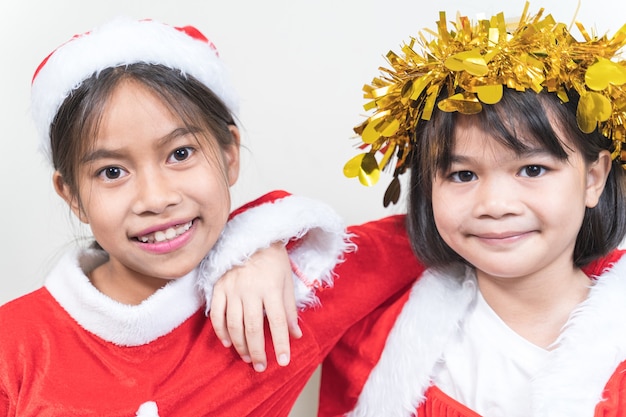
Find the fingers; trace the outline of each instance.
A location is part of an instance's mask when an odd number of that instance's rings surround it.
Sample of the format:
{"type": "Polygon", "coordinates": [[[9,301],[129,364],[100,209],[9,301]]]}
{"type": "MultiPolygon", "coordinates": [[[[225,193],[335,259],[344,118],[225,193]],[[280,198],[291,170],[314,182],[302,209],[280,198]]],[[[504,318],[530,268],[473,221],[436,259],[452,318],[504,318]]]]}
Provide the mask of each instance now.
{"type": "MultiPolygon", "coordinates": [[[[267,367],[267,362],[265,348],[264,323],[263,306],[262,301],[258,299],[247,300],[243,304],[243,320],[245,328],[243,333],[245,345],[241,347],[242,350],[237,349],[240,354],[245,349],[249,356],[254,368],[258,372],[263,372],[267,367]]],[[[233,334],[231,330],[231,335],[233,334]]]]}
{"type": "MultiPolygon", "coordinates": [[[[244,303],[241,298],[233,294],[231,289],[225,281],[219,281],[214,287],[209,314],[215,333],[224,346],[228,348],[232,346],[246,363],[251,363],[252,359],[248,349],[248,344],[246,335],[244,329],[246,325],[244,321],[244,303]]],[[[262,305],[258,314],[262,315],[262,305]]]]}
{"type": "Polygon", "coordinates": [[[288,321],[285,309],[283,308],[282,297],[283,296],[279,295],[274,298],[267,298],[265,306],[266,314],[270,329],[273,344],[277,362],[281,366],[285,366],[289,364],[290,360],[290,347],[288,321]]]}
{"type": "Polygon", "coordinates": [[[209,315],[215,332],[218,338],[226,348],[230,347],[232,344],[227,328],[226,313],[226,295],[221,291],[216,288],[212,297],[209,315]]]}
{"type": "Polygon", "coordinates": [[[244,313],[244,304],[240,299],[231,297],[228,302],[226,314],[226,327],[229,334],[232,345],[244,362],[251,363],[252,359],[249,353],[245,332],[244,313]]]}
{"type": "Polygon", "coordinates": [[[267,317],[276,358],[279,365],[284,366],[290,362],[290,337],[299,338],[302,334],[298,322],[297,312],[291,266],[286,249],[282,243],[277,243],[254,254],[246,264],[228,271],[215,285],[211,302],[210,317],[217,336],[226,347],[232,346],[245,361],[253,364],[254,369],[262,373],[267,367],[267,362],[264,324],[267,317]]]}
{"type": "MultiPolygon", "coordinates": [[[[244,361],[253,364],[254,369],[258,372],[263,372],[267,367],[267,361],[264,328],[264,321],[266,317],[269,325],[276,358],[279,365],[284,367],[290,363],[290,334],[296,338],[301,337],[302,333],[298,324],[297,312],[292,284],[283,290],[283,297],[271,295],[262,300],[254,297],[247,297],[243,300],[236,299],[229,302],[224,314],[225,297],[214,297],[215,312],[211,311],[212,322],[216,323],[215,332],[226,347],[228,340],[244,361]],[[212,318],[215,313],[216,318],[212,318]]],[[[271,294],[278,294],[276,290],[271,294]]]]}
{"type": "Polygon", "coordinates": [[[210,317],[217,335],[224,346],[228,347],[232,346],[245,362],[253,364],[254,369],[258,372],[263,372],[267,367],[267,358],[265,348],[264,321],[266,317],[269,325],[277,363],[281,366],[287,366],[290,361],[290,344],[289,335],[295,338],[301,337],[302,333],[298,324],[297,311],[291,286],[287,286],[283,291],[284,297],[267,298],[261,301],[252,297],[243,300],[231,298],[229,303],[227,304],[225,295],[218,291],[214,294],[211,306],[210,317]]]}
{"type": "Polygon", "coordinates": [[[289,333],[293,337],[297,339],[302,338],[302,332],[298,322],[298,312],[297,308],[293,281],[290,276],[285,282],[283,297],[284,306],[289,333]]]}
{"type": "Polygon", "coordinates": [[[266,316],[269,323],[270,330],[277,363],[281,366],[285,366],[289,364],[290,360],[290,335],[296,339],[302,337],[302,332],[298,323],[298,317],[293,282],[290,275],[284,281],[282,292],[282,298],[279,296],[277,291],[272,291],[265,301],[265,306],[266,316]]]}

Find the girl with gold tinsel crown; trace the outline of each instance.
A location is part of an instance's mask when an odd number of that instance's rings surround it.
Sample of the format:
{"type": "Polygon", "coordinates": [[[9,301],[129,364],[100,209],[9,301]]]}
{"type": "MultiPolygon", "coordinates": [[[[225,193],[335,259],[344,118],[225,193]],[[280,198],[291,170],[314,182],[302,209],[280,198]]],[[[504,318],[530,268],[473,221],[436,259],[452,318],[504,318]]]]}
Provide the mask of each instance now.
{"type": "Polygon", "coordinates": [[[626,63],[617,56],[626,41],[626,25],[610,37],[594,37],[578,24],[583,40],[577,40],[568,27],[541,11],[531,17],[527,4],[517,25],[510,31],[502,13],[476,23],[460,15],[450,26],[442,12],[435,30],[422,33],[402,48],[402,54],[388,53],[390,67],[364,89],[372,115],[354,130],[362,137],[364,151],[346,164],[344,172],[367,185],[375,183],[384,167],[393,170],[393,180],[385,196],[385,204],[397,202],[400,190],[399,176],[410,168],[407,225],[414,251],[427,268],[410,289],[351,329],[326,361],[322,373],[320,416],[484,416],[625,416],[626,412],[626,261],[617,248],[626,233],[625,183],[622,146],[625,139],[626,97],[626,63]]]}

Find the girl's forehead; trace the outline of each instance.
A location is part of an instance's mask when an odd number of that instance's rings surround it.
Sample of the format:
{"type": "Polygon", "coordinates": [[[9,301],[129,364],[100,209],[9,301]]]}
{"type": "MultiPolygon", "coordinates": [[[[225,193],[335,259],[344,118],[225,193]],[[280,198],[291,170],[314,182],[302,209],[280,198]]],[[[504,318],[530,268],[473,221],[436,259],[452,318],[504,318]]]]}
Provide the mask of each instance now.
{"type": "MultiPolygon", "coordinates": [[[[482,130],[485,134],[492,135],[497,131],[506,131],[517,136],[528,136],[529,126],[529,122],[525,117],[512,114],[506,108],[502,107],[498,109],[488,108],[477,114],[455,114],[453,119],[455,133],[468,129],[474,129],[482,130]]],[[[549,116],[548,118],[552,125],[552,120],[549,116]]]]}
{"type": "Polygon", "coordinates": [[[196,127],[190,130],[197,130],[200,123],[198,112],[186,111],[181,110],[192,106],[183,106],[180,98],[157,92],[152,88],[137,80],[130,78],[121,81],[115,86],[105,99],[97,116],[98,120],[95,131],[98,136],[107,130],[119,128],[131,130],[138,128],[138,122],[145,119],[152,120],[152,124],[147,124],[156,131],[164,129],[169,129],[173,126],[190,128],[191,125],[196,127]]]}
{"type": "Polygon", "coordinates": [[[539,131],[531,126],[531,123],[527,117],[513,115],[508,112],[492,112],[491,117],[485,117],[486,112],[474,115],[457,114],[454,120],[452,147],[457,148],[456,144],[471,139],[482,142],[486,145],[495,144],[503,145],[520,153],[524,153],[530,150],[554,149],[554,142],[558,142],[558,147],[569,148],[575,146],[552,111],[548,110],[544,112],[549,125],[545,125],[546,130],[539,131]]]}

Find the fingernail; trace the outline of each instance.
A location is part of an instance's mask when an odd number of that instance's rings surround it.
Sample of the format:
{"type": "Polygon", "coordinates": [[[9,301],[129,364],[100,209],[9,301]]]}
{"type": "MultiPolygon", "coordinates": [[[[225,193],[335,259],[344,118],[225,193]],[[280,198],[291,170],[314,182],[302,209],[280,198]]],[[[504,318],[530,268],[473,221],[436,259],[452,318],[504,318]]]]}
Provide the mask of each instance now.
{"type": "Polygon", "coordinates": [[[265,364],[261,363],[255,363],[254,366],[255,371],[258,372],[262,372],[266,369],[265,364]]]}
{"type": "Polygon", "coordinates": [[[281,366],[285,366],[289,364],[290,358],[289,360],[289,355],[285,354],[280,354],[278,358],[278,364],[281,366]]]}
{"type": "Polygon", "coordinates": [[[251,363],[251,357],[247,355],[244,355],[241,357],[243,361],[247,363],[251,363]]]}
{"type": "Polygon", "coordinates": [[[224,347],[228,348],[231,347],[231,342],[228,340],[225,339],[221,340],[221,341],[224,347]]]}

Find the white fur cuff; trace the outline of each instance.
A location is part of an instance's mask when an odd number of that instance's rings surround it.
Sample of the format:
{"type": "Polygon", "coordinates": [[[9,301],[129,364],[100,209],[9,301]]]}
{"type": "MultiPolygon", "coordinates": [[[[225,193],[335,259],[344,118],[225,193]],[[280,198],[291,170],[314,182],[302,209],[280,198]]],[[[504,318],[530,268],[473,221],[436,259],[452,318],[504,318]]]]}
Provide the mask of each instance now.
{"type": "Polygon", "coordinates": [[[259,249],[266,248],[278,241],[287,242],[294,238],[299,240],[290,253],[290,259],[297,267],[300,278],[294,273],[294,280],[297,304],[299,308],[315,304],[317,300],[314,290],[320,286],[332,286],[333,268],[341,261],[343,253],[351,247],[344,225],[338,214],[327,205],[315,200],[298,196],[288,196],[274,202],[266,203],[249,209],[229,221],[216,245],[203,261],[200,267],[199,285],[206,299],[207,312],[210,306],[214,285],[223,274],[234,266],[242,264],[259,249]]]}

